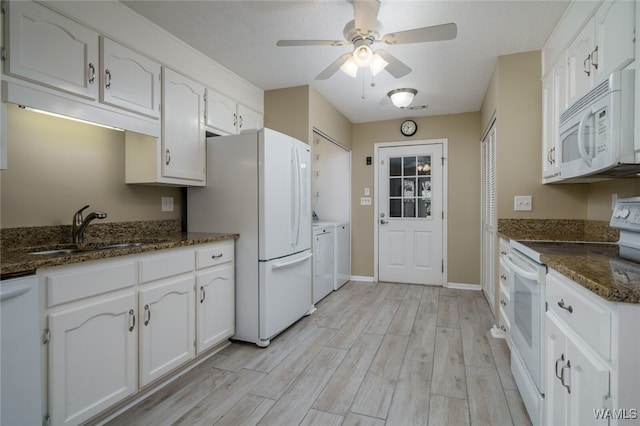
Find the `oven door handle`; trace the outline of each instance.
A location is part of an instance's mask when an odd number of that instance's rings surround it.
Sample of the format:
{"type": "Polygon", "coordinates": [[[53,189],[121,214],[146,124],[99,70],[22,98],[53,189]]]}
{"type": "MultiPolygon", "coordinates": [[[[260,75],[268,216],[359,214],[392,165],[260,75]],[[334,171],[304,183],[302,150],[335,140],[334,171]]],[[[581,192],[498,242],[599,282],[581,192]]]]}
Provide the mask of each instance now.
{"type": "Polygon", "coordinates": [[[509,269],[510,269],[517,274],[523,277],[538,282],[538,273],[536,272],[526,270],[514,263],[510,258],[505,256],[503,258],[505,262],[509,269]]]}

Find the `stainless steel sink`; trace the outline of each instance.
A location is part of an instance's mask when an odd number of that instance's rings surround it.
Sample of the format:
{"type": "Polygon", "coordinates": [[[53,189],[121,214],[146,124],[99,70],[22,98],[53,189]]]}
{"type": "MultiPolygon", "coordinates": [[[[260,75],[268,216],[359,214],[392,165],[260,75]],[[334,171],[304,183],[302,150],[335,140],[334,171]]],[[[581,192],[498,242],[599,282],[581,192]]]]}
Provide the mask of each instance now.
{"type": "Polygon", "coordinates": [[[127,243],[111,244],[102,246],[94,247],[93,250],[101,250],[118,249],[136,247],[143,245],[144,243],[140,242],[137,242],[133,243],[127,243]]]}
{"type": "Polygon", "coordinates": [[[102,245],[82,247],[69,247],[49,250],[35,251],[28,254],[39,256],[44,256],[67,255],[102,250],[112,250],[128,248],[141,246],[146,243],[142,242],[133,242],[131,243],[122,243],[102,245]]]}
{"type": "Polygon", "coordinates": [[[60,249],[48,250],[32,252],[29,254],[41,256],[52,255],[64,255],[78,253],[86,251],[78,248],[67,248],[63,249],[60,249]]]}

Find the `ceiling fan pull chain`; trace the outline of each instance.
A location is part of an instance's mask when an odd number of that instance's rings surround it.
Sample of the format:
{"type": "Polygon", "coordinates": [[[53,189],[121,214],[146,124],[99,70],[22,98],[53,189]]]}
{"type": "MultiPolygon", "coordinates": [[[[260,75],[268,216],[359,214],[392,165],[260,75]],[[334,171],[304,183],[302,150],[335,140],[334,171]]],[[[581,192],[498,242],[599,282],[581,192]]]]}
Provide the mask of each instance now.
{"type": "Polygon", "coordinates": [[[361,99],[364,100],[365,100],[365,78],[364,74],[365,74],[363,71],[362,76],[362,94],[361,99]]]}

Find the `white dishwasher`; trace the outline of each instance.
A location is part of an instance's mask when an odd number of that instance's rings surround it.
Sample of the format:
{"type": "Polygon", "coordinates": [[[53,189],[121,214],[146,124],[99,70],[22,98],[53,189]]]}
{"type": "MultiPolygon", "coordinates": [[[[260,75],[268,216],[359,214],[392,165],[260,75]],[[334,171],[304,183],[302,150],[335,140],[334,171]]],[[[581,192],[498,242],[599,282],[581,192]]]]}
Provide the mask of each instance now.
{"type": "Polygon", "coordinates": [[[43,384],[41,354],[42,348],[40,337],[40,312],[38,276],[31,276],[9,279],[0,281],[0,425],[38,425],[43,423],[43,384]]]}
{"type": "Polygon", "coordinates": [[[314,240],[313,241],[313,250],[314,258],[313,267],[314,271],[313,278],[313,303],[316,303],[333,291],[334,283],[334,224],[321,225],[313,225],[314,240]]]}

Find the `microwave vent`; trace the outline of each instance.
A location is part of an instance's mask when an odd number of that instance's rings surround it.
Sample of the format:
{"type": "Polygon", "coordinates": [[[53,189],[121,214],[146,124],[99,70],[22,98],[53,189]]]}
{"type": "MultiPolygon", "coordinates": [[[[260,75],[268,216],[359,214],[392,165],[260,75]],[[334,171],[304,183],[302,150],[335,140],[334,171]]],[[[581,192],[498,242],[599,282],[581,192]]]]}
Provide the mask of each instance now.
{"type": "Polygon", "coordinates": [[[596,100],[606,94],[610,91],[610,84],[609,79],[606,79],[600,83],[572,105],[564,112],[560,116],[560,125],[564,124],[564,122],[589,105],[590,105],[596,100]]]}

